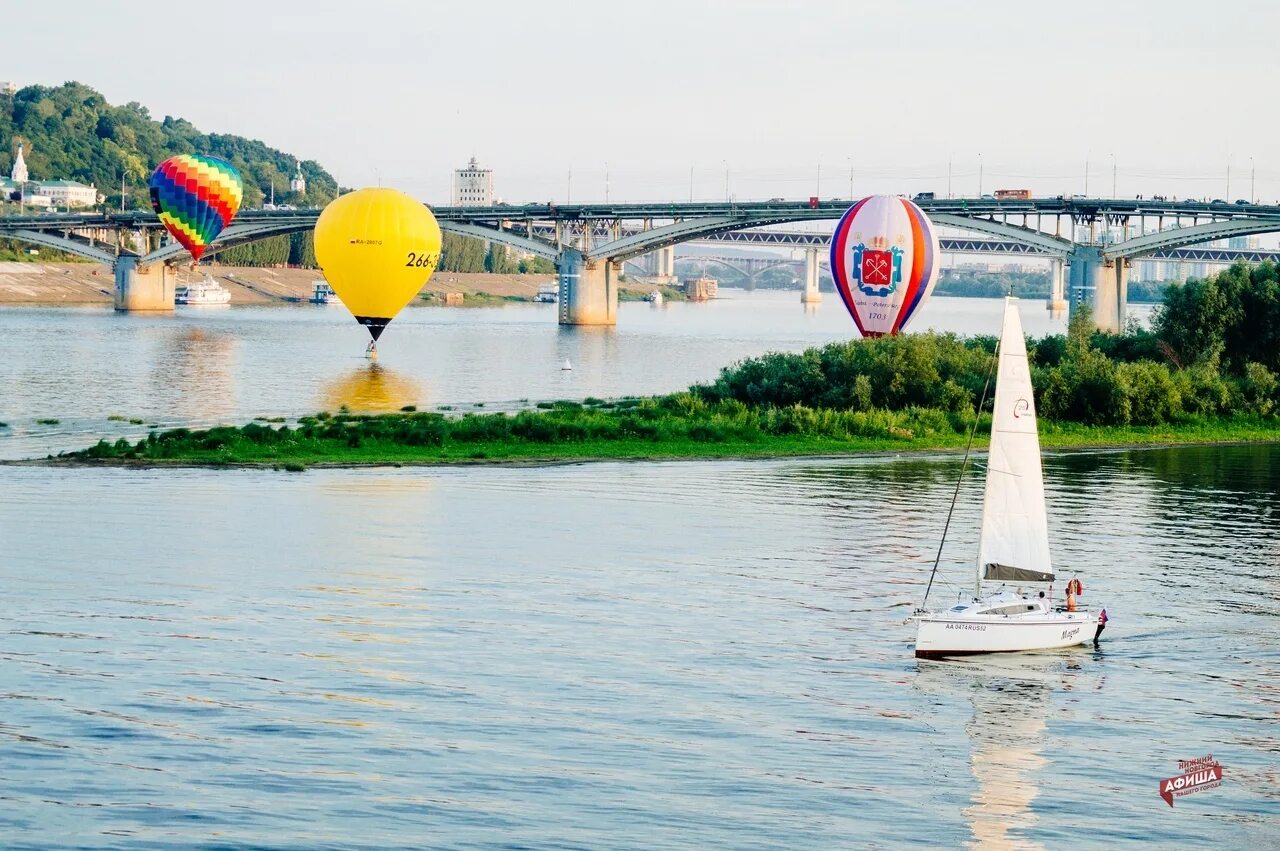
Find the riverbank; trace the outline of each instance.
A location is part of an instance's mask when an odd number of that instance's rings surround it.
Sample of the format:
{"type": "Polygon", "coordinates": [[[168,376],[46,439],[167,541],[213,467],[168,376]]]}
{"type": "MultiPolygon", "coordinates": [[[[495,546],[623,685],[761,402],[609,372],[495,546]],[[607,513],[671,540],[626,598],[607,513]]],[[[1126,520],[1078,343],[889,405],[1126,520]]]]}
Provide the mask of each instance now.
{"type": "MultiPolygon", "coordinates": [[[[114,276],[109,267],[94,263],[52,263],[0,262],[0,305],[54,306],[59,305],[108,305],[113,302],[114,276]]],[[[208,264],[199,267],[199,277],[206,272],[230,292],[232,305],[259,305],[304,302],[312,296],[314,282],[323,278],[322,273],[313,269],[242,267],[208,264]]],[[[480,304],[500,304],[507,300],[532,301],[540,287],[557,282],[556,276],[547,274],[502,274],[437,272],[422,290],[414,305],[442,304],[446,293],[460,293],[480,304]]],[[[638,298],[648,294],[654,287],[638,282],[622,282],[620,289],[638,298]]],[[[191,278],[193,274],[184,271],[182,281],[191,278]]]]}
{"type": "MultiPolygon", "coordinates": [[[[679,397],[586,405],[559,402],[547,410],[456,417],[420,412],[374,415],[320,414],[278,427],[261,423],[196,431],[178,429],[152,434],[137,444],[121,439],[34,463],[80,466],[264,467],[300,470],[310,467],[511,464],[531,465],[627,460],[751,459],[781,457],[840,457],[963,450],[972,418],[929,410],[847,412],[801,408],[754,410],[733,404],[681,411],[679,397]]],[[[1280,423],[1274,417],[1199,418],[1158,426],[1108,427],[1041,421],[1041,444],[1046,449],[1104,449],[1185,445],[1280,442],[1280,423]]],[[[985,449],[985,434],[975,444],[985,449]]],[[[979,433],[990,426],[986,416],[979,433]]]]}

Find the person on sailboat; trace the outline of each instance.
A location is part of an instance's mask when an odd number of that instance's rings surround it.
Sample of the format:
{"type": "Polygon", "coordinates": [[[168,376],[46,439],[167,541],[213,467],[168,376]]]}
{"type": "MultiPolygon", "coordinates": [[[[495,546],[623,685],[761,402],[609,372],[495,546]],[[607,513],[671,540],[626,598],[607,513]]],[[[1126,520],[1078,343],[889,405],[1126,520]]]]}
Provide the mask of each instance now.
{"type": "Polygon", "coordinates": [[[1076,596],[1082,594],[1083,586],[1078,578],[1072,578],[1068,583],[1066,589],[1066,611],[1071,612],[1076,612],[1076,596]]]}

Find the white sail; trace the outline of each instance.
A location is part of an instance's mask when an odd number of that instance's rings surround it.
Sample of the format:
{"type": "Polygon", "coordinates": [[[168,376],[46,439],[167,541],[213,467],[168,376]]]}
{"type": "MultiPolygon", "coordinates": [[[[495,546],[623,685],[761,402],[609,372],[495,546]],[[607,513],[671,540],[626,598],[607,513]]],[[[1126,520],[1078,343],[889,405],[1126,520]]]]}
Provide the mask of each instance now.
{"type": "Polygon", "coordinates": [[[978,578],[1008,581],[1052,581],[1043,480],[1032,384],[1017,299],[1007,297],[1000,343],[991,438],[983,510],[978,567],[978,578]]]}

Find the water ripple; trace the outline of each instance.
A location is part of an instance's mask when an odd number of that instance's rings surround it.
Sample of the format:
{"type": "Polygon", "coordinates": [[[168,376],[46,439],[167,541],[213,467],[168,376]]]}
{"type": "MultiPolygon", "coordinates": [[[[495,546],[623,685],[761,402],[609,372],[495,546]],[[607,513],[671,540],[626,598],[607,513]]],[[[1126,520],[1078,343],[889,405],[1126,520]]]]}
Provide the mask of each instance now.
{"type": "MultiPolygon", "coordinates": [[[[291,477],[255,472],[6,469],[1,494],[0,647],[0,819],[7,845],[365,847],[661,847],[934,846],[1057,847],[1071,841],[1264,848],[1277,834],[1280,570],[1280,451],[1273,447],[1048,455],[1050,530],[1061,571],[1079,570],[1088,600],[1108,603],[1113,619],[1101,648],[943,663],[916,662],[905,618],[922,593],[959,463],[955,456],[865,460],[583,465],[545,469],[318,471],[291,477]],[[1180,760],[1212,752],[1229,770],[1222,788],[1180,801],[1171,815],[1154,790],[1180,760]]],[[[976,479],[964,487],[943,561],[944,595],[970,583],[981,489],[976,479]]]]}

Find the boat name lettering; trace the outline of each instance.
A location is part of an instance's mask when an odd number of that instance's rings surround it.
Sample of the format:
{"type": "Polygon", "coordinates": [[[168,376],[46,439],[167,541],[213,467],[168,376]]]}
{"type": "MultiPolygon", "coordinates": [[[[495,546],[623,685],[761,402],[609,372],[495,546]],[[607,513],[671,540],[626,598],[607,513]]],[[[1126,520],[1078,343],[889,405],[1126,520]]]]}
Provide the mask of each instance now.
{"type": "Polygon", "coordinates": [[[1072,638],[1079,634],[1080,630],[1078,626],[1074,628],[1063,630],[1061,638],[1064,640],[1072,638]]]}

